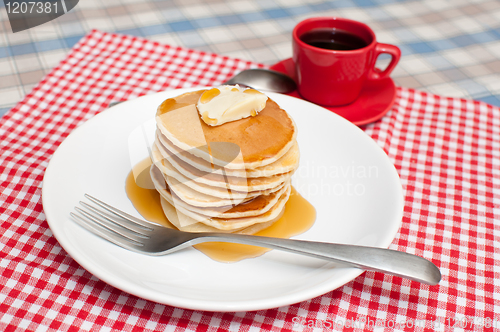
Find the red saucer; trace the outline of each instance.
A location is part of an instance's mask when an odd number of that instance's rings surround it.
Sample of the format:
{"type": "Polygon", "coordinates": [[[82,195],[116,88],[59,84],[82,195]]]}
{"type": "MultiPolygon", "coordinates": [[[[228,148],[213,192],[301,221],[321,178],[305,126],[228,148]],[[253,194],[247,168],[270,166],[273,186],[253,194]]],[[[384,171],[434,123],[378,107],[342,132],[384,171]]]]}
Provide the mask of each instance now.
{"type": "MultiPolygon", "coordinates": [[[[359,126],[368,124],[377,120],[384,116],[391,108],[394,102],[396,94],[396,90],[395,85],[392,79],[390,77],[380,80],[367,80],[358,98],[353,103],[343,106],[334,107],[320,105],[327,109],[345,118],[351,122],[359,126]]],[[[284,73],[296,80],[295,67],[294,61],[290,58],[279,62],[270,67],[270,69],[284,73]]],[[[302,98],[297,91],[293,91],[287,95],[302,98]]]]}

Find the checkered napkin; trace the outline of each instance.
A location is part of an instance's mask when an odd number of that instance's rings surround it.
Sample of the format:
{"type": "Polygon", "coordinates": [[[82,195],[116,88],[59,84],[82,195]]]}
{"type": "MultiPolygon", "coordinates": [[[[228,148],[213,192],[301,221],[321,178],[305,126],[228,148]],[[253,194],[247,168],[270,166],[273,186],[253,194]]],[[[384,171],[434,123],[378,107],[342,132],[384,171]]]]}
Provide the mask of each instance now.
{"type": "Polygon", "coordinates": [[[99,280],[79,266],[58,244],[47,225],[41,202],[41,188],[44,171],[52,154],[73,129],[104,109],[111,100],[127,99],[167,89],[219,84],[240,70],[261,65],[211,54],[164,45],[138,38],[92,31],[73,48],[68,57],[38,84],[30,94],[0,120],[1,220],[0,251],[0,330],[4,331],[157,330],[274,330],[335,329],[357,326],[368,328],[383,326],[400,330],[418,330],[451,329],[455,326],[481,330],[490,326],[500,327],[499,279],[500,207],[500,110],[484,103],[437,96],[399,87],[394,108],[382,120],[363,128],[387,153],[398,170],[405,192],[405,208],[402,226],[391,247],[428,258],[441,268],[443,278],[439,286],[429,286],[380,273],[367,272],[340,288],[308,301],[276,309],[238,313],[216,313],[185,310],[155,303],[125,293],[99,280]]]}

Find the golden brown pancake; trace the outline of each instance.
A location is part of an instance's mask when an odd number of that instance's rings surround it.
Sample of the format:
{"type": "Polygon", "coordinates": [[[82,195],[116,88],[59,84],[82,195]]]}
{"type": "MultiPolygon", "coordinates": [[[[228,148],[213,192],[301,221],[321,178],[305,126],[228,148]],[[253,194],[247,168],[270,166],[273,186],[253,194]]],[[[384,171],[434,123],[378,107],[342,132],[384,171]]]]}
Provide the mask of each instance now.
{"type": "Polygon", "coordinates": [[[190,205],[180,197],[171,189],[172,187],[168,180],[164,181],[162,175],[157,169],[153,169],[152,176],[152,180],[157,191],[170,202],[174,203],[175,207],[179,207],[207,217],[214,217],[228,219],[260,215],[270,210],[273,206],[277,204],[279,199],[287,190],[290,185],[288,182],[278,191],[265,195],[258,195],[258,196],[243,200],[234,200],[229,202],[229,205],[213,207],[202,207],[190,205]]]}
{"type": "Polygon", "coordinates": [[[156,117],[158,129],[178,148],[185,151],[189,151],[195,155],[215,164],[229,168],[238,168],[238,165],[227,164],[235,158],[231,155],[225,156],[223,151],[214,157],[214,153],[210,154],[209,145],[218,142],[232,143],[240,148],[242,155],[242,162],[246,168],[254,168],[270,164],[282,157],[294,143],[297,133],[295,125],[291,117],[273,101],[269,98],[264,109],[256,116],[226,123],[220,126],[209,126],[201,118],[196,108],[196,104],[200,96],[205,90],[201,90],[184,94],[177,97],[165,100],[158,108],[156,117]]]}
{"type": "Polygon", "coordinates": [[[268,195],[279,190],[284,187],[285,183],[277,187],[270,190],[261,192],[258,194],[254,194],[250,193],[251,195],[246,197],[237,199],[235,198],[221,198],[209,195],[204,194],[193,189],[180,182],[172,177],[164,176],[166,182],[169,186],[170,190],[176,194],[179,198],[188,204],[193,206],[200,207],[218,207],[230,205],[235,204],[235,202],[242,203],[254,198],[260,195],[268,195]]]}
{"type": "Polygon", "coordinates": [[[235,233],[243,234],[252,235],[270,226],[280,218],[283,214],[284,210],[275,218],[267,222],[260,223],[254,224],[250,226],[237,229],[226,230],[222,230],[211,226],[206,225],[202,223],[192,219],[178,211],[167,201],[161,196],[161,205],[165,215],[172,224],[179,229],[183,231],[192,232],[212,232],[235,233]],[[181,225],[180,219],[184,220],[186,225],[184,226],[181,225]]]}
{"type": "Polygon", "coordinates": [[[252,178],[238,177],[226,175],[225,172],[220,173],[212,172],[206,172],[198,169],[186,163],[176,156],[166,151],[161,144],[156,141],[154,147],[158,149],[162,156],[166,158],[169,164],[175,168],[178,172],[187,178],[199,183],[222,188],[226,188],[238,191],[250,191],[265,190],[273,188],[291,177],[294,172],[290,172],[282,174],[277,174],[273,176],[252,178]]]}
{"type": "Polygon", "coordinates": [[[236,232],[252,234],[271,225],[282,215],[291,191],[291,176],[298,167],[299,151],[296,140],[297,132],[293,120],[273,100],[268,99],[265,107],[257,115],[216,126],[209,126],[202,120],[196,107],[198,101],[204,89],[165,100],[158,108],[156,117],[157,125],[156,139],[152,147],[151,157],[153,162],[150,172],[153,184],[162,197],[162,207],[166,216],[177,228],[187,231],[211,231],[236,232]]]}
{"type": "Polygon", "coordinates": [[[244,228],[255,224],[267,222],[276,219],[283,211],[285,204],[289,197],[291,189],[289,185],[286,191],[280,196],[277,203],[268,211],[260,215],[237,218],[224,218],[210,217],[193,212],[175,204],[175,202],[167,195],[165,195],[165,191],[160,191],[161,196],[168,202],[176,208],[176,210],[196,221],[221,230],[232,230],[244,228]]]}
{"type": "Polygon", "coordinates": [[[167,183],[166,191],[168,195],[170,195],[176,206],[179,206],[188,210],[205,216],[223,218],[227,219],[254,216],[267,212],[277,203],[279,198],[286,190],[286,186],[279,190],[268,195],[260,195],[251,199],[239,202],[235,205],[229,205],[217,207],[199,207],[190,205],[184,201],[171,190],[167,183]]]}
{"type": "Polygon", "coordinates": [[[270,164],[252,169],[252,168],[237,169],[223,168],[213,164],[186,151],[181,150],[172,143],[157,129],[157,140],[163,149],[159,151],[167,151],[186,163],[202,171],[211,172],[218,174],[222,174],[223,169],[226,175],[240,177],[266,177],[284,173],[292,172],[296,170],[298,166],[299,154],[298,144],[296,142],[291,147],[281,158],[270,164]]]}
{"type": "MultiPolygon", "coordinates": [[[[184,207],[172,195],[168,188],[162,188],[160,184],[161,180],[161,174],[158,172],[152,172],[152,179],[158,192],[160,193],[161,197],[167,201],[170,205],[174,206],[177,211],[188,217],[188,220],[180,221],[183,226],[196,222],[200,222],[209,226],[224,230],[235,230],[250,226],[254,224],[266,222],[273,220],[279,215],[281,214],[285,204],[289,197],[291,190],[291,185],[289,184],[284,188],[274,204],[269,208],[261,211],[262,213],[255,215],[247,215],[242,213],[236,212],[231,215],[231,218],[219,217],[214,217],[208,216],[184,207]],[[242,217],[234,217],[238,215],[242,217]]],[[[247,207],[243,206],[238,207],[237,209],[251,211],[252,208],[261,208],[265,205],[259,202],[256,204],[249,203],[247,207]]]]}
{"type": "Polygon", "coordinates": [[[162,157],[155,145],[153,145],[152,154],[152,160],[155,167],[152,168],[152,172],[156,168],[158,168],[165,178],[172,177],[194,190],[207,195],[228,199],[243,199],[269,193],[278,190],[288,178],[282,177],[282,181],[267,189],[261,190],[254,190],[246,191],[249,187],[243,187],[242,191],[234,190],[230,190],[229,188],[222,186],[212,186],[190,179],[179,172],[171,165],[167,159],[162,157]]]}

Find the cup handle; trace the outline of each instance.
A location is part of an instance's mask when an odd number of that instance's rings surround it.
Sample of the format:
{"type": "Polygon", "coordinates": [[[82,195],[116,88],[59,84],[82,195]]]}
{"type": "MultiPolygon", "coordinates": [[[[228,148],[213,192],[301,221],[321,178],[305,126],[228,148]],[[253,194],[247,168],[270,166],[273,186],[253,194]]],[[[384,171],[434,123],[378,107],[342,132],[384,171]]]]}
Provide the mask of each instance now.
{"type": "Polygon", "coordinates": [[[376,80],[381,79],[388,77],[399,61],[400,57],[401,57],[401,53],[400,49],[396,46],[382,43],[378,43],[375,48],[374,59],[374,63],[368,75],[368,79],[376,80]],[[385,70],[381,70],[375,67],[376,60],[381,53],[386,53],[391,55],[391,60],[389,64],[385,70]]]}

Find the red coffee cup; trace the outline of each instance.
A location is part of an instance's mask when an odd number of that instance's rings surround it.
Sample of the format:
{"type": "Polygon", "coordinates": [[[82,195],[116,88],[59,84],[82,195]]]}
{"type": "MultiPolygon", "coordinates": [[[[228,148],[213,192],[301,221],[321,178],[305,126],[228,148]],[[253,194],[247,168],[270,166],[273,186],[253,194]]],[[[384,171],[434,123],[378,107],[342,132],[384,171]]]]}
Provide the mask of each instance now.
{"type": "Polygon", "coordinates": [[[327,106],[337,106],[349,104],[356,100],[366,80],[379,80],[388,77],[400,59],[401,52],[397,46],[377,42],[374,32],[366,24],[344,18],[330,17],[316,17],[304,20],[297,24],[293,31],[293,58],[296,67],[298,90],[302,97],[312,102],[327,106]],[[304,39],[317,35],[317,39],[327,30],[333,30],[333,33],[342,34],[347,43],[346,49],[339,49],[338,45],[332,45],[333,50],[312,45],[325,45],[314,42],[307,43],[304,39]],[[375,67],[376,60],[381,53],[387,53],[391,55],[391,61],[385,70],[381,70],[375,67]]]}

